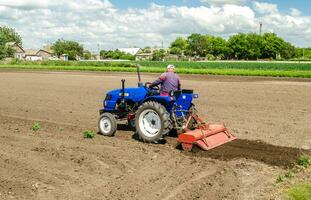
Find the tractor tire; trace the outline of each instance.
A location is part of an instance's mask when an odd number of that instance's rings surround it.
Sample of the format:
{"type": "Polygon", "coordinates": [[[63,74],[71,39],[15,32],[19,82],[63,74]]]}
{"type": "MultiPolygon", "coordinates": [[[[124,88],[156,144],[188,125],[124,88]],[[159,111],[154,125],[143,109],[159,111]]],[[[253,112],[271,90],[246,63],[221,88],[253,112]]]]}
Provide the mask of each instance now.
{"type": "Polygon", "coordinates": [[[115,133],[117,129],[117,123],[115,117],[110,113],[102,113],[100,117],[98,123],[99,133],[105,136],[114,136],[115,133]]]}
{"type": "Polygon", "coordinates": [[[163,137],[166,134],[170,131],[172,126],[169,113],[167,111],[165,107],[159,103],[151,101],[147,102],[146,102],[139,107],[135,115],[136,116],[135,121],[136,130],[140,138],[141,139],[145,142],[154,143],[158,143],[163,137]]]}

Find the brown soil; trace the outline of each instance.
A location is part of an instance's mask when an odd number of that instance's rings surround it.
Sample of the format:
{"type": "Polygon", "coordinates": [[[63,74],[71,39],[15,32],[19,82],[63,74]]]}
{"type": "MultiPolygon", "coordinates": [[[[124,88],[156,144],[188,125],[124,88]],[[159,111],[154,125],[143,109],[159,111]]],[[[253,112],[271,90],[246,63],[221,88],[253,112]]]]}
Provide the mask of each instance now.
{"type": "Polygon", "coordinates": [[[286,168],[293,168],[297,163],[297,159],[300,155],[307,154],[311,155],[309,151],[291,147],[284,147],[272,145],[261,141],[257,141],[245,140],[238,139],[225,145],[219,147],[207,152],[197,151],[190,156],[208,157],[216,159],[221,160],[227,161],[241,158],[250,159],[265,163],[272,166],[276,166],[286,168]]]}
{"type": "MultiPolygon", "coordinates": [[[[311,149],[311,143],[309,118],[311,118],[311,83],[309,79],[302,81],[283,79],[257,79],[233,77],[220,78],[207,76],[185,76],[182,83],[185,88],[193,88],[201,95],[196,104],[202,116],[212,122],[226,122],[227,126],[238,136],[238,140],[208,152],[186,153],[176,149],[176,138],[167,138],[167,143],[163,145],[145,144],[133,139],[133,132],[129,131],[125,125],[120,125],[116,137],[108,138],[97,135],[93,140],[83,139],[82,132],[86,130],[97,130],[98,111],[101,107],[103,97],[108,90],[120,87],[119,80],[125,76],[127,86],[136,86],[136,78],[135,74],[60,72],[27,72],[1,71],[0,77],[0,199],[164,199],[267,199],[269,192],[274,189],[276,176],[284,172],[284,168],[291,167],[301,152],[300,148],[311,149]],[[42,129],[36,132],[29,130],[34,122],[40,122],[42,129]]],[[[151,74],[144,76],[145,81],[153,80],[156,76],[151,74]]]]}

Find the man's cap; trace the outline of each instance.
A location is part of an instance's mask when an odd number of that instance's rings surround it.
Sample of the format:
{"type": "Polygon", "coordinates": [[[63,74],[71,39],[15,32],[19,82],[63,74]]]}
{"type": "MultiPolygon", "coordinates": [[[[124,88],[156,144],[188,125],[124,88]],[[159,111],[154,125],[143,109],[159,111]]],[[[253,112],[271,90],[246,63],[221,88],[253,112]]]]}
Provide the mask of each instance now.
{"type": "Polygon", "coordinates": [[[167,67],[167,69],[175,69],[175,66],[171,64],[170,63],[167,67]]]}

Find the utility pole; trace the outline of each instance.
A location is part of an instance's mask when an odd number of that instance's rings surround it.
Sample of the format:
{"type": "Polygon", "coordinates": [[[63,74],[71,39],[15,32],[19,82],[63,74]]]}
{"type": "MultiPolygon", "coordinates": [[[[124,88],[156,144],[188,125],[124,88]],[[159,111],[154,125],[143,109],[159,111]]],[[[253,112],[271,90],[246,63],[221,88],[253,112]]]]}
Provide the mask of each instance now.
{"type": "Polygon", "coordinates": [[[97,47],[98,49],[98,53],[97,60],[100,60],[100,44],[98,42],[97,47]]]}
{"type": "Polygon", "coordinates": [[[262,34],[262,28],[263,24],[264,23],[260,22],[260,32],[259,30],[260,34],[261,36],[262,34]]]}

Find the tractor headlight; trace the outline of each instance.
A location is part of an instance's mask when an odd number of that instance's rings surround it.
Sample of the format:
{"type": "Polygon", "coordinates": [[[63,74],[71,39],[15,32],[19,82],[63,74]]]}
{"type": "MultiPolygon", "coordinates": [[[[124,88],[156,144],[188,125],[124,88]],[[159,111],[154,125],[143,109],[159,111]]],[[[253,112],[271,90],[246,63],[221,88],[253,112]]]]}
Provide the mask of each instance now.
{"type": "Polygon", "coordinates": [[[107,105],[107,102],[105,100],[104,102],[104,107],[108,106],[107,105]]]}

